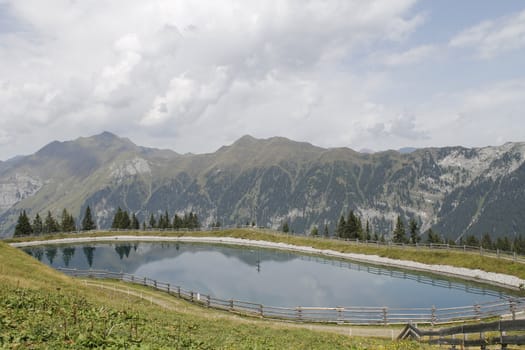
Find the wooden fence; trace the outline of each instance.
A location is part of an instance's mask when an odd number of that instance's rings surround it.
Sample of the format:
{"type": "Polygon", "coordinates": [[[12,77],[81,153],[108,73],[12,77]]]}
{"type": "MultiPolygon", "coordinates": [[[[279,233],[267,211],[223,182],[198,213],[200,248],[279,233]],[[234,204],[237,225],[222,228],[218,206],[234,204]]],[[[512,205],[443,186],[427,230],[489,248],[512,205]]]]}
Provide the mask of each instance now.
{"type": "Polygon", "coordinates": [[[183,287],[145,277],[141,277],[126,273],[95,270],[84,270],[57,268],[62,272],[71,276],[80,277],[122,280],[126,282],[148,286],[202,306],[253,316],[300,322],[313,322],[368,325],[382,325],[415,323],[435,325],[470,320],[480,320],[489,318],[506,316],[515,319],[516,313],[525,313],[525,298],[510,299],[475,305],[449,308],[400,308],[378,307],[276,307],[231,299],[227,300],[218,298],[191,290],[184,289],[183,287]]]}
{"type": "Polygon", "coordinates": [[[296,257],[301,260],[308,261],[314,261],[318,263],[351,269],[351,270],[362,271],[380,276],[386,276],[394,278],[412,280],[420,283],[443,288],[459,290],[474,294],[492,296],[498,298],[504,298],[505,294],[501,291],[498,291],[486,288],[483,284],[475,285],[471,285],[459,282],[455,282],[449,279],[444,278],[440,278],[436,276],[431,277],[404,270],[397,270],[390,268],[386,268],[379,266],[371,265],[349,261],[330,259],[318,256],[310,255],[297,255],[296,257]]]}
{"type": "Polygon", "coordinates": [[[446,328],[435,330],[426,330],[420,329],[412,324],[408,324],[399,335],[397,339],[414,339],[421,342],[438,345],[450,345],[454,350],[457,346],[466,347],[478,346],[482,349],[486,349],[487,345],[501,345],[501,349],[506,349],[508,345],[525,345],[525,320],[499,320],[493,322],[472,324],[468,324],[446,328]],[[508,334],[512,332],[515,334],[508,334]]]}

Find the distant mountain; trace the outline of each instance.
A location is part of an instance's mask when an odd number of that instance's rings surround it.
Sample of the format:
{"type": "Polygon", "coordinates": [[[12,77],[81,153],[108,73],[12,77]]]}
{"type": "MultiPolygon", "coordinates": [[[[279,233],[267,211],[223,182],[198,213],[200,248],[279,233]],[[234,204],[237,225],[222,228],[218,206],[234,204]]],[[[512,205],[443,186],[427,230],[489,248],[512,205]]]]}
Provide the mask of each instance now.
{"type": "Polygon", "coordinates": [[[93,209],[99,227],[108,227],[118,207],[135,212],[140,220],[167,210],[170,215],[192,211],[197,213],[204,225],[219,220],[226,225],[256,221],[258,225],[278,228],[286,220],[296,232],[309,231],[313,225],[319,225],[321,232],[326,223],[332,233],[340,216],[352,209],[365,220],[369,219],[375,232],[389,234],[398,214],[407,219],[416,218],[425,230],[431,227],[447,237],[456,238],[462,235],[490,233],[494,236],[525,233],[525,223],[522,218],[525,207],[525,143],[508,143],[502,146],[470,149],[459,147],[416,149],[409,153],[391,151],[366,154],[343,148],[326,149],[279,137],[261,139],[245,136],[213,153],[196,155],[141,147],[124,138],[106,132],[96,136],[64,142],[52,142],[34,154],[0,163],[0,231],[4,237],[11,235],[18,213],[24,208],[32,218],[37,212],[44,216],[49,209],[57,216],[65,207],[79,219],[88,204],[93,209]]]}
{"type": "Polygon", "coordinates": [[[403,147],[405,148],[400,148],[398,151],[403,154],[408,154],[416,151],[417,149],[418,148],[410,147],[403,147]]]}

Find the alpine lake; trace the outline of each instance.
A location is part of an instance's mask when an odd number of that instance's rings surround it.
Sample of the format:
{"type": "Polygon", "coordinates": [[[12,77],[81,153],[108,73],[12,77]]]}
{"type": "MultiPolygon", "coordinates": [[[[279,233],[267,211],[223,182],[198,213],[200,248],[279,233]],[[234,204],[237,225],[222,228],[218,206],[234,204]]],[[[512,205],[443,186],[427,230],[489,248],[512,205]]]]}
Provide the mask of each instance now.
{"type": "Polygon", "coordinates": [[[434,275],[365,264],[280,250],[198,243],[154,242],[120,242],[116,243],[101,243],[37,246],[21,248],[26,252],[46,264],[55,268],[89,269],[128,273],[140,277],[146,277],[218,298],[238,300],[282,307],[309,306],[315,307],[356,306],[385,306],[397,308],[430,307],[445,308],[486,303],[515,297],[513,292],[492,286],[434,275]]]}

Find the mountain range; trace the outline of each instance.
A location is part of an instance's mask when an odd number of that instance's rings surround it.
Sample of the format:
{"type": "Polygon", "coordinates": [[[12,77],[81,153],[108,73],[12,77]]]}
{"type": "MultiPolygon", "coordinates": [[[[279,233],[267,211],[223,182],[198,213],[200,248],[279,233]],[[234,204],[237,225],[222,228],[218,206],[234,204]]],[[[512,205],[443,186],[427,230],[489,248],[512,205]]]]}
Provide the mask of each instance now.
{"type": "Polygon", "coordinates": [[[11,237],[19,212],[25,209],[31,218],[38,212],[43,217],[49,210],[57,216],[66,207],[79,221],[87,205],[91,207],[99,228],[108,228],[118,207],[135,213],[140,221],[168,210],[168,214],[195,212],[204,226],[218,221],[226,225],[256,222],[258,226],[278,228],[286,221],[294,232],[309,232],[313,226],[328,227],[330,232],[334,232],[339,217],[351,210],[370,223],[373,231],[389,236],[398,215],[407,221],[412,218],[419,222],[422,232],[430,228],[451,239],[488,233],[495,237],[503,235],[511,236],[525,232],[525,223],[522,219],[525,209],[525,143],[508,143],[495,147],[473,148],[455,147],[412,149],[371,153],[359,153],[347,148],[324,148],[279,137],[260,139],[246,136],[209,154],[179,154],[173,151],[141,147],[128,140],[106,132],[98,135],[64,142],[54,141],[30,156],[20,156],[0,163],[0,237],[11,237]]]}

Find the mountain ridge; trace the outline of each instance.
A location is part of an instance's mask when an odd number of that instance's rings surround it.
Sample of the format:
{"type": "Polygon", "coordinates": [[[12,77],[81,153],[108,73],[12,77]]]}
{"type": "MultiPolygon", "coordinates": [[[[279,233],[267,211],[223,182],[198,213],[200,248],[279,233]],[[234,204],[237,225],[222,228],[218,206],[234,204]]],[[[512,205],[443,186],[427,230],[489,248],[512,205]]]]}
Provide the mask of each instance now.
{"type": "Polygon", "coordinates": [[[197,213],[204,224],[220,221],[228,225],[256,221],[259,225],[277,228],[287,221],[295,231],[309,231],[312,226],[328,226],[332,233],[340,216],[352,210],[371,222],[374,232],[390,234],[395,219],[400,215],[406,220],[415,218],[424,230],[432,228],[453,239],[469,234],[479,235],[483,232],[511,235],[525,231],[525,226],[519,221],[519,209],[525,208],[525,143],[517,142],[479,148],[451,147],[420,148],[410,152],[386,151],[371,153],[360,153],[348,148],[325,148],[280,137],[259,139],[246,135],[212,153],[193,155],[139,146],[129,140],[108,132],[64,142],[53,141],[31,155],[18,157],[14,162],[0,162],[0,230],[3,236],[10,235],[18,212],[24,208],[31,215],[51,211],[56,214],[66,207],[79,219],[87,204],[93,208],[100,227],[108,227],[117,207],[135,212],[141,220],[168,209],[170,215],[192,210],[197,213]]]}

